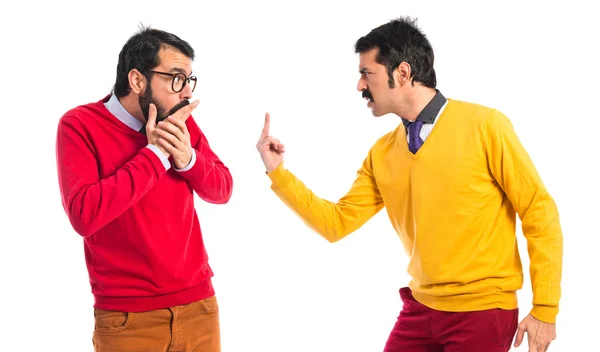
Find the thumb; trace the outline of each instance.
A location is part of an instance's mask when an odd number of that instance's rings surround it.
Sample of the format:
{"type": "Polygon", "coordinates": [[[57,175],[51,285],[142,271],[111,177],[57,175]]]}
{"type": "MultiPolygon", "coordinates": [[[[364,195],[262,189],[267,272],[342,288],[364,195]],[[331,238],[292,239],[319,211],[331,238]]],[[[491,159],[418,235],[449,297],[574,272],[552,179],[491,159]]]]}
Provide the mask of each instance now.
{"type": "Polygon", "coordinates": [[[157,112],[156,108],[154,104],[150,103],[149,105],[148,118],[147,125],[147,129],[150,128],[154,128],[156,125],[156,120],[157,112]]]}
{"type": "Polygon", "coordinates": [[[526,332],[526,326],[523,325],[519,325],[516,337],[514,346],[515,348],[520,346],[523,340],[525,332],[526,332]]]}

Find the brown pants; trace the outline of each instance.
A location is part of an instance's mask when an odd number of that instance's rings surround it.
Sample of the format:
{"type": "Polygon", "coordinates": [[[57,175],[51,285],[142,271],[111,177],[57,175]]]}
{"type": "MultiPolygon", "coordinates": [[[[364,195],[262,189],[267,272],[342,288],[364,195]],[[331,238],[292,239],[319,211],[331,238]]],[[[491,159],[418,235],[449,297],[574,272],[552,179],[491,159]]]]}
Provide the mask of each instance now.
{"type": "Polygon", "coordinates": [[[93,337],[94,351],[99,352],[152,352],[156,351],[167,352],[220,352],[220,334],[218,306],[215,296],[186,305],[138,313],[132,313],[94,309],[95,327],[93,337]]]}

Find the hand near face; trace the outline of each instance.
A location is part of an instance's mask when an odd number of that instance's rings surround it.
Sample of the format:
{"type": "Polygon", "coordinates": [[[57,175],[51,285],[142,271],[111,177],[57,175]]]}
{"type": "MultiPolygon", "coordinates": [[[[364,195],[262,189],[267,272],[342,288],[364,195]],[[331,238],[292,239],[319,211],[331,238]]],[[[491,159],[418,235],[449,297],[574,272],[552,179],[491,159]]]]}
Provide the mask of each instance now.
{"type": "Polygon", "coordinates": [[[155,146],[165,154],[167,158],[171,155],[162,145],[159,141],[161,136],[157,132],[158,128],[156,123],[157,113],[157,107],[153,104],[149,104],[148,111],[148,117],[145,129],[146,129],[146,133],[147,139],[149,144],[151,144],[155,146]]]}
{"type": "Polygon", "coordinates": [[[190,136],[185,122],[195,108],[200,104],[198,100],[183,107],[156,125],[156,108],[153,103],[150,105],[148,122],[146,129],[149,143],[156,145],[162,151],[168,156],[172,156],[175,167],[179,169],[184,168],[188,165],[191,160],[193,151],[190,140],[190,136]]]}
{"type": "Polygon", "coordinates": [[[271,172],[276,169],[283,160],[283,154],[285,151],[284,145],[277,139],[269,135],[270,123],[270,116],[267,112],[265,116],[265,121],[264,125],[259,141],[256,146],[260,154],[262,160],[268,172],[271,172]]]}

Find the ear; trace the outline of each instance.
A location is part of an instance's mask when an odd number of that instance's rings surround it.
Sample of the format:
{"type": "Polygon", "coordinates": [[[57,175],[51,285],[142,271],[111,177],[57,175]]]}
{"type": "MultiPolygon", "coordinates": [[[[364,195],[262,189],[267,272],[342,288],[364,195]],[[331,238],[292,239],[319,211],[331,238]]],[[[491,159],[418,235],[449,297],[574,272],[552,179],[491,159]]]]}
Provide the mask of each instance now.
{"type": "Polygon", "coordinates": [[[137,69],[133,69],[129,72],[128,76],[129,84],[131,89],[134,93],[139,94],[145,91],[145,87],[147,83],[146,77],[139,71],[137,69]]]}
{"type": "Polygon", "coordinates": [[[397,74],[396,80],[401,86],[411,82],[411,69],[410,65],[406,62],[402,61],[404,62],[400,63],[395,71],[397,74]]]}

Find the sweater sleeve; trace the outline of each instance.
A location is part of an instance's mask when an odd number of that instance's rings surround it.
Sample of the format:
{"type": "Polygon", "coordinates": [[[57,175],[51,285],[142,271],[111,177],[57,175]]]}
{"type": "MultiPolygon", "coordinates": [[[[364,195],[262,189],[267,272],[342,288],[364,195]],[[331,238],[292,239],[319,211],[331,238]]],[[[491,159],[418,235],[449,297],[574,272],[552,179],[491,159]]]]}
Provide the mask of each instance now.
{"type": "Polygon", "coordinates": [[[369,153],[358,173],[357,177],[348,192],[338,202],[332,202],[318,197],[293,174],[284,168],[283,162],[274,170],[267,174],[272,182],[271,188],[274,192],[307,226],[331,243],[336,242],[355,231],[365,223],[383,208],[383,201],[372,173],[371,157],[369,153]]]}
{"type": "Polygon", "coordinates": [[[138,154],[109,177],[101,179],[99,175],[96,157],[93,145],[89,139],[89,132],[84,129],[77,117],[64,115],[58,123],[56,146],[56,153],[59,185],[63,207],[75,231],[84,237],[90,236],[125,212],[143,196],[157,181],[166,171],[159,157],[148,148],[142,148],[138,154]]]}
{"type": "Polygon", "coordinates": [[[218,204],[224,204],[228,202],[232,194],[233,184],[233,180],[229,170],[212,150],[206,138],[191,116],[187,121],[187,125],[190,135],[196,135],[199,137],[192,146],[194,154],[191,163],[192,167],[178,170],[180,175],[186,179],[201,199],[209,203],[218,204]]]}
{"type": "Polygon", "coordinates": [[[556,204],[545,187],[532,161],[517,136],[509,119],[498,111],[494,110],[483,124],[487,147],[487,154],[490,170],[499,185],[503,190],[521,219],[523,233],[527,241],[527,248],[530,259],[530,275],[532,283],[533,301],[532,315],[539,320],[549,323],[555,323],[561,292],[561,283],[563,243],[563,237],[556,204]]]}

